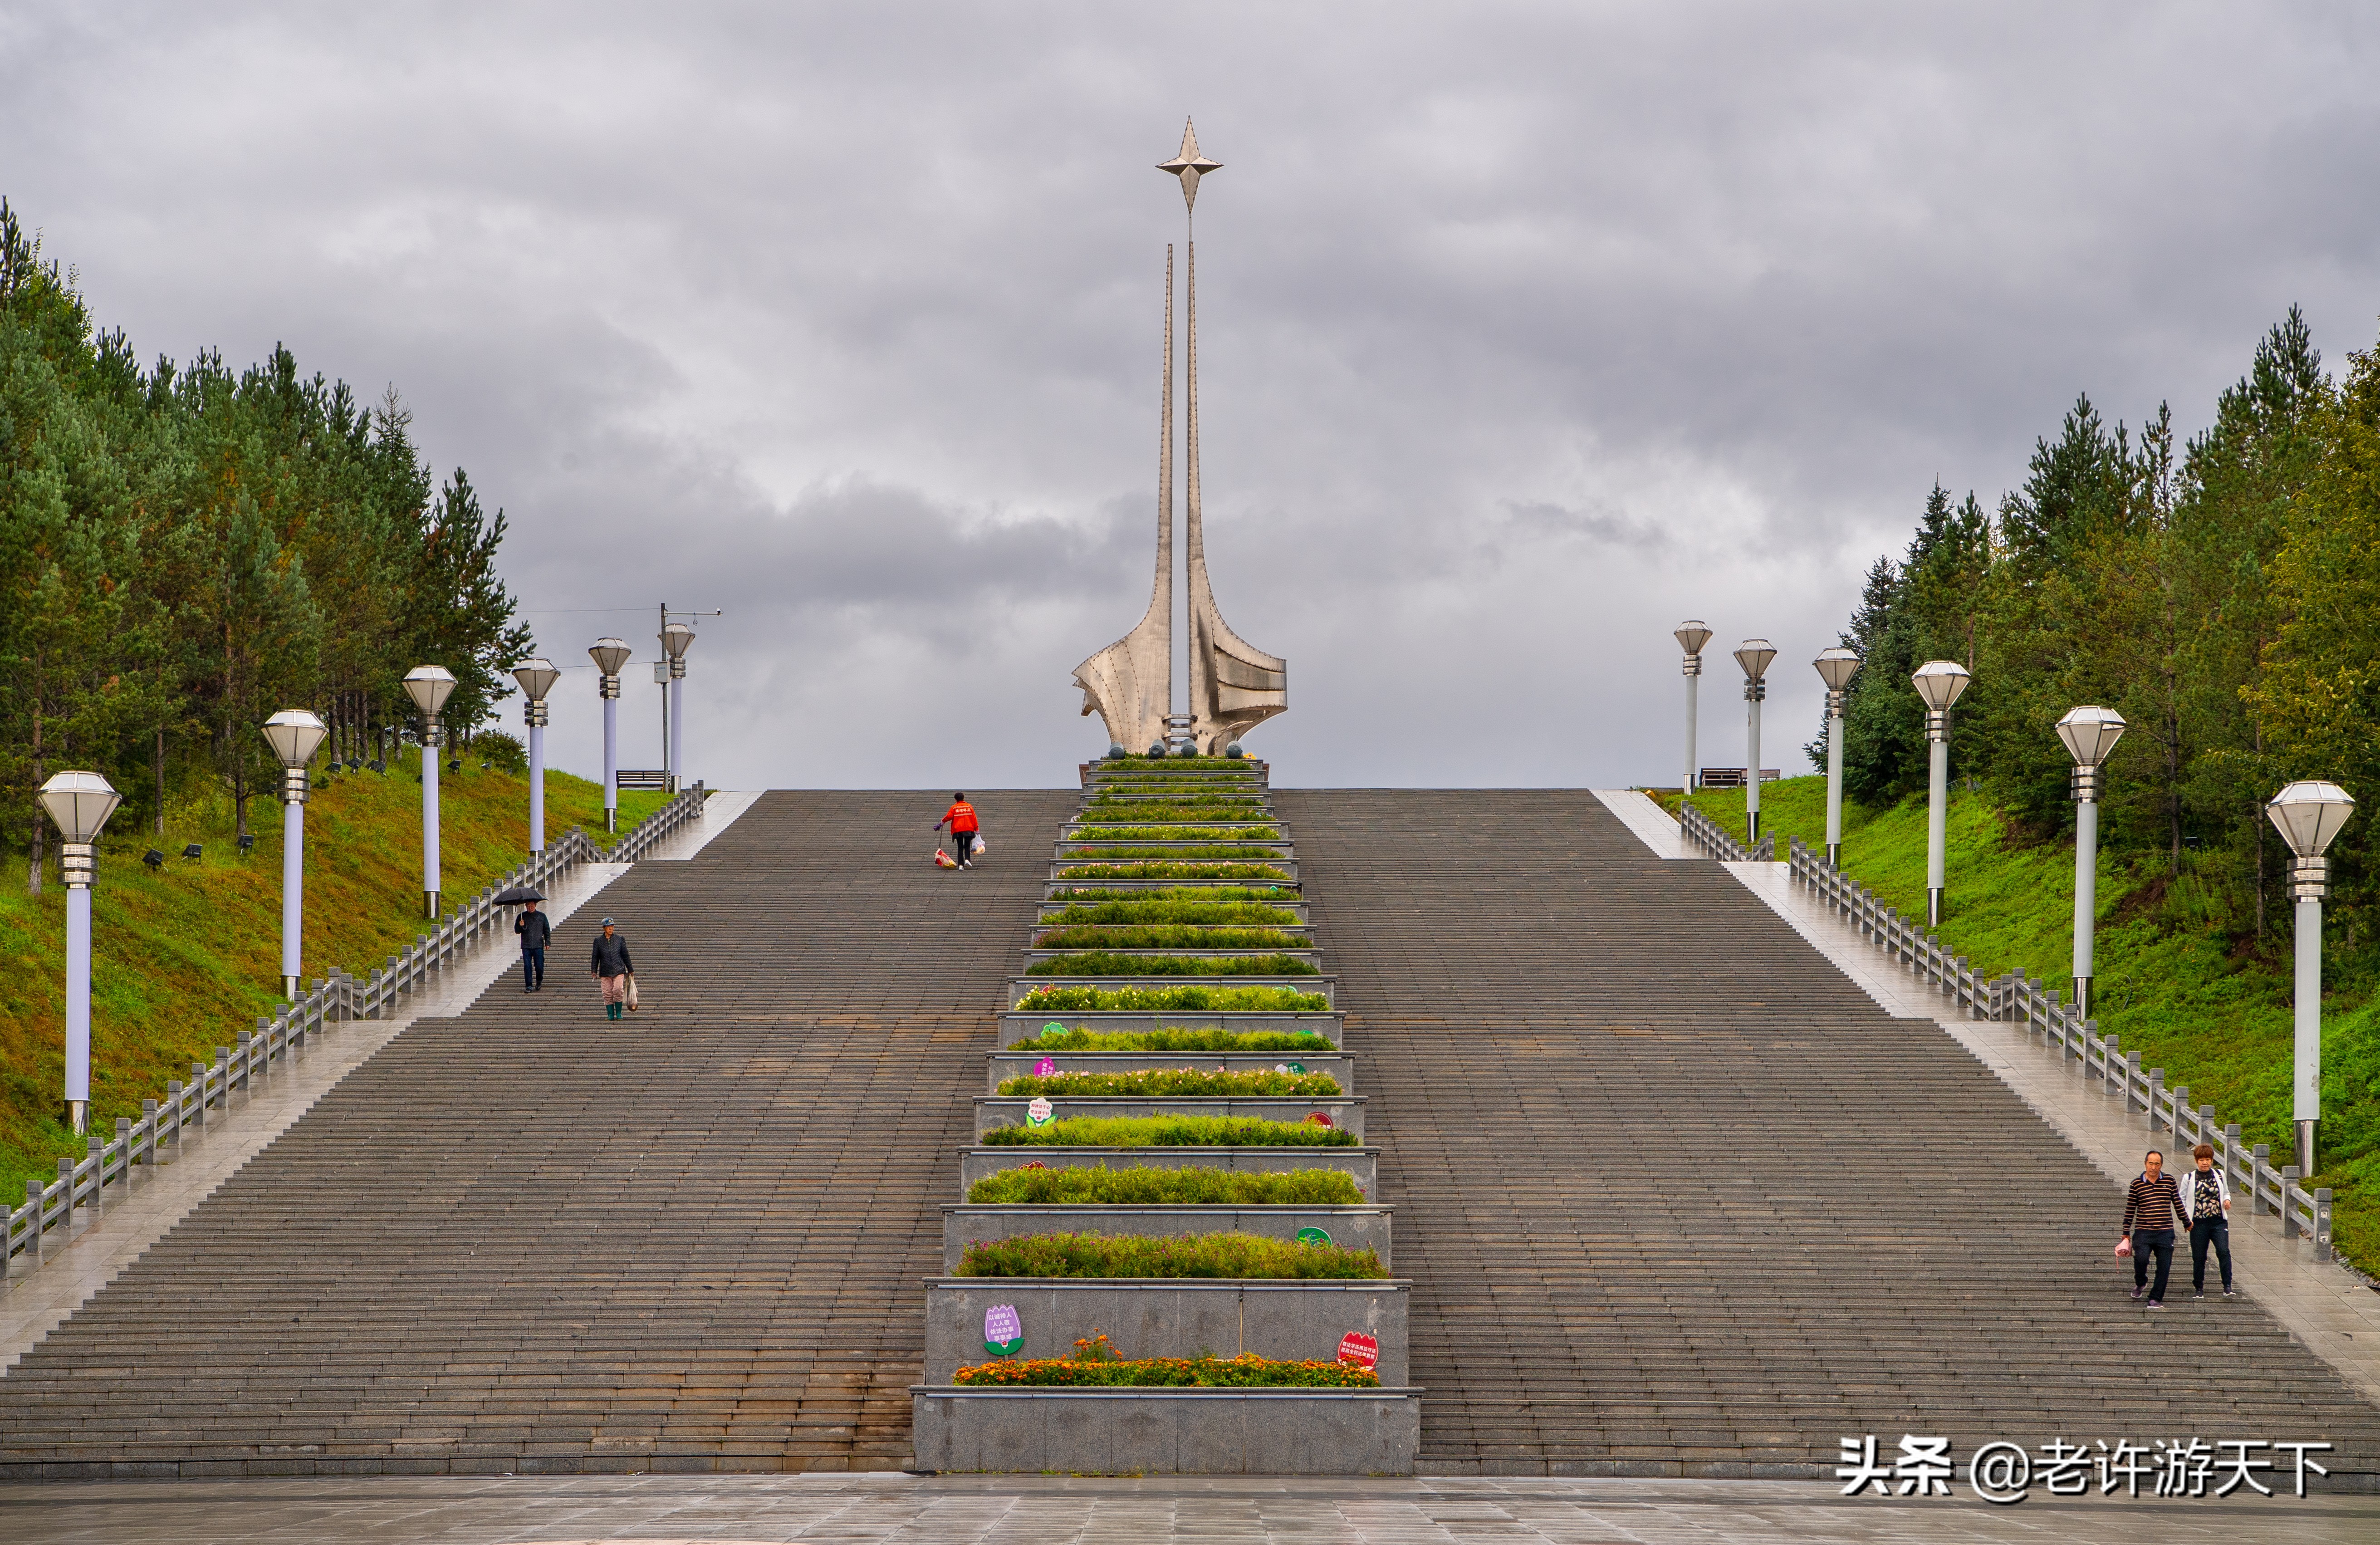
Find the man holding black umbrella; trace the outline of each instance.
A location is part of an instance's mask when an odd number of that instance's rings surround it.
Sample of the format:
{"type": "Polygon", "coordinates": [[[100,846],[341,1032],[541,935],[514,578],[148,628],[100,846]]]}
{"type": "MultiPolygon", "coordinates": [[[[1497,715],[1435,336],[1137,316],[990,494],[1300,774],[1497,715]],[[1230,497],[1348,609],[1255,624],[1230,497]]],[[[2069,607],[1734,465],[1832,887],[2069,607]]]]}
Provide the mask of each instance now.
{"type": "Polygon", "coordinates": [[[519,936],[522,956],[525,992],[540,991],[544,972],[544,952],[552,935],[551,920],[538,910],[538,900],[529,899],[516,922],[516,933],[519,936]]]}

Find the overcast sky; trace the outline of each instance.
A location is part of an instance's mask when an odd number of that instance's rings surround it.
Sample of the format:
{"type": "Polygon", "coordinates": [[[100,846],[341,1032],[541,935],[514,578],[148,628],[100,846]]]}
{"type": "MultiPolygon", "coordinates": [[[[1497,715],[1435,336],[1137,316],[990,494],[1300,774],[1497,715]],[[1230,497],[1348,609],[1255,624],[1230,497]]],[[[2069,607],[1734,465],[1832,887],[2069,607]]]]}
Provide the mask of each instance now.
{"type": "MultiPolygon", "coordinates": [[[[237,365],[287,342],[305,370],[401,393],[441,474],[459,464],[513,522],[504,569],[543,649],[566,666],[602,631],[634,643],[624,759],[654,754],[654,606],[711,610],[689,661],[688,769],[721,786],[1051,785],[1106,743],[1069,675],[1137,619],[1148,594],[1164,248],[1184,231],[1179,186],[1156,172],[1192,116],[1217,172],[1199,197],[1204,473],[1210,560],[1223,614],[1249,642],[1289,659],[1291,711],[1249,737],[1286,784],[1601,785],[1676,781],[1682,707],[1672,627],[1690,614],[1716,628],[1701,725],[1705,763],[1742,763],[1740,675],[1722,651],[1750,634],[1779,644],[1764,761],[1799,771],[1822,694],[1808,659],[1833,641],[1872,558],[1900,547],[1932,482],[1996,501],[2079,391],[2132,422],[2166,399],[2192,429],[2292,301],[2334,363],[2380,326],[2380,24],[2368,6],[1415,5],[66,6],[0,0],[0,188],[144,356],[218,347],[237,365]]],[[[601,769],[592,670],[557,688],[552,744],[559,765],[601,769]]]]}

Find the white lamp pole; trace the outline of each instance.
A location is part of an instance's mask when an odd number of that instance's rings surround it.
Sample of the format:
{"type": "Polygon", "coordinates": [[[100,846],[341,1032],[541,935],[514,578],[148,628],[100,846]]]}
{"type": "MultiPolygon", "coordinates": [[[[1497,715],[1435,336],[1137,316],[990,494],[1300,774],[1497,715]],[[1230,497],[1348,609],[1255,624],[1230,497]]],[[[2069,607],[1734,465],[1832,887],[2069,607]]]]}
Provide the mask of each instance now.
{"type": "Polygon", "coordinates": [[[1850,648],[1839,647],[1824,650],[1813,663],[1828,687],[1828,799],[1826,838],[1828,865],[1839,868],[1841,839],[1842,768],[1847,684],[1862,663],[1860,656],[1850,648]]]}
{"type": "Polygon", "coordinates": [[[61,834],[61,876],[67,888],[64,1102],[69,1130],[79,1135],[88,1131],[90,1089],[91,940],[91,889],[95,877],[95,843],[98,835],[122,797],[97,772],[69,771],[54,775],[40,789],[38,798],[61,834]]]}
{"type": "Polygon", "coordinates": [[[434,919],[440,916],[439,792],[438,749],[443,740],[439,714],[455,684],[455,678],[443,667],[424,664],[408,673],[402,684],[422,715],[421,742],[423,779],[423,876],[425,917],[434,919]]]}
{"type": "Polygon", "coordinates": [[[1764,639],[1746,639],[1733,654],[1745,675],[1744,697],[1747,703],[1747,753],[1749,763],[1746,772],[1747,807],[1747,845],[1755,845],[1759,839],[1760,794],[1760,734],[1761,704],[1766,698],[1765,672],[1779,651],[1764,639]]]}
{"type": "Polygon", "coordinates": [[[602,702],[604,759],[604,810],[607,833],[617,832],[617,716],[621,687],[621,669],[631,656],[631,649],[617,638],[606,637],[600,639],[588,651],[599,667],[599,694],[602,702]]]}
{"type": "Polygon", "coordinates": [[[2070,711],[2055,727],[2075,763],[2070,787],[2077,807],[2075,909],[2072,955],[2075,1007],[2082,1016],[2089,1018],[2094,992],[2096,855],[2099,799],[2104,788],[2103,763],[2127,728],[2126,722],[2114,711],[2088,704],[2070,711]]]}
{"type": "Polygon", "coordinates": [[[666,656],[668,671],[666,714],[668,724],[666,757],[672,793],[675,792],[683,772],[682,741],[684,723],[682,684],[686,675],[685,654],[696,637],[690,626],[682,622],[665,623],[659,638],[666,656]]]}
{"type": "Polygon", "coordinates": [[[2315,1170],[2315,1128],[2320,1115],[2322,901],[2326,894],[2328,864],[2323,853],[2353,811],[2354,799],[2337,785],[2320,780],[2290,783],[2268,803],[2267,813],[2294,852],[2290,890],[2295,902],[2295,953],[2293,1105],[2300,1175],[2311,1177],[2315,1170]]]}
{"type": "Polygon", "coordinates": [[[327,735],[327,727],[318,716],[304,710],[285,710],[273,715],[261,729],[283,767],[284,837],[282,928],[282,980],[285,998],[296,1001],[302,974],[303,814],[309,789],[308,769],[310,759],[327,735]]]}
{"type": "Polygon", "coordinates": [[[525,696],[524,719],[528,730],[529,773],[529,853],[540,854],[545,850],[544,824],[544,732],[548,720],[547,697],[559,676],[559,670],[540,655],[524,661],[512,671],[525,696]]]}
{"type": "Polygon", "coordinates": [[[1926,706],[1925,733],[1929,747],[1929,803],[1927,897],[1929,927],[1938,927],[1943,917],[1946,868],[1949,710],[1970,682],[1970,672],[1954,662],[1936,660],[1920,666],[1912,679],[1926,706]]]}
{"type": "Polygon", "coordinates": [[[1696,745],[1698,720],[1698,679],[1702,670],[1701,650],[1712,636],[1712,630],[1699,620],[1688,620],[1673,631],[1684,652],[1682,669],[1685,681],[1686,716],[1682,795],[1691,796],[1697,785],[1696,745]]]}

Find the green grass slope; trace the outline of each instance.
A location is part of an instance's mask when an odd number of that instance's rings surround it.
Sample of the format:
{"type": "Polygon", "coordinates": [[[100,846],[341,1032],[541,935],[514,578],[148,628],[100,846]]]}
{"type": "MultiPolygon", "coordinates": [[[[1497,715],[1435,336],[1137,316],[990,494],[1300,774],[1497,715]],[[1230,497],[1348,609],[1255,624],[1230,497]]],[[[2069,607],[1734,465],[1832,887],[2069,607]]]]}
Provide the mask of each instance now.
{"type": "MultiPolygon", "coordinates": [[[[268,798],[249,802],[255,851],[238,856],[228,797],[169,815],[165,834],[111,827],[103,843],[93,905],[91,1119],[94,1132],[106,1133],[152,1097],[279,1005],[281,807],[268,798]],[[152,844],[174,858],[154,872],[139,860],[152,844]],[[192,842],[205,848],[198,862],[177,857],[192,842]]],[[[310,979],[335,965],[364,974],[421,934],[419,752],[409,749],[388,774],[347,774],[313,792],[306,810],[305,973],[310,979]]],[[[39,898],[12,882],[0,898],[0,1197],[18,1205],[28,1178],[55,1179],[56,1159],[82,1152],[62,1122],[65,892],[53,867],[39,898]]],[[[466,763],[465,771],[442,777],[442,884],[450,902],[472,894],[527,857],[527,776],[466,763]]],[[[575,824],[602,844],[601,785],[549,770],[546,787],[549,842],[575,824]]],[[[666,801],[656,792],[621,794],[622,831],[666,801]]]]}
{"type": "MultiPolygon", "coordinates": [[[[2212,1104],[2252,1142],[2268,1142],[2277,1156],[2292,1151],[2290,1082],[2293,1050],[2286,909],[2262,952],[2242,948],[2234,935],[2231,906],[2196,870],[2188,853],[2179,874],[2155,862],[2103,858],[2096,901],[2095,1017],[2147,1067],[2164,1067],[2168,1085],[2187,1086],[2193,1104],[2212,1104]]],[[[2015,839],[2001,814],[1980,796],[1954,791],[1948,813],[1944,944],[1986,976],[2022,967],[2070,992],[2074,860],[2070,842],[2032,845],[2015,839]]],[[[2380,1263],[2380,1011],[2358,980],[2325,994],[2323,1115],[2315,1183],[2335,1188],[2335,1243],[2352,1260],[2380,1263]]],[[[1905,915],[1924,918],[1927,816],[1922,796],[1886,811],[1845,807],[1842,868],[1905,915]]],[[[1793,835],[1824,849],[1825,778],[1807,775],[1762,787],[1763,833],[1776,832],[1780,857],[1793,835]]],[[[1694,794],[1694,806],[1741,839],[1746,796],[1739,790],[1694,794]]]]}

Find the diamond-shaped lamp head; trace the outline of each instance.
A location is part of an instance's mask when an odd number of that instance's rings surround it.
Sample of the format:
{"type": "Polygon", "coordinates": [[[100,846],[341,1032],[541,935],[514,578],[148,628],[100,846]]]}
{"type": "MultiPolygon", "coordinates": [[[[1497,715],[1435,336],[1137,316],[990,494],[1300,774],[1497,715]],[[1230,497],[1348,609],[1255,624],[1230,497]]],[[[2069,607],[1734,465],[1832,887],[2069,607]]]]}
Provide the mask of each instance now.
{"type": "Polygon", "coordinates": [[[2268,816],[2299,857],[2320,857],[2352,813],[2355,800],[2341,787],[2326,781],[2308,780],[2289,784],[2266,805],[2268,816]]]}
{"type": "Polygon", "coordinates": [[[441,666],[423,665],[415,668],[403,678],[402,685],[408,695],[424,715],[434,717],[440,712],[456,683],[453,675],[441,666]]]}
{"type": "Polygon", "coordinates": [[[1746,639],[1733,653],[1749,682],[1760,682],[1767,669],[1779,651],[1765,639],[1746,639]]]}
{"type": "Polygon", "coordinates": [[[598,639],[588,651],[603,675],[616,676],[631,657],[632,651],[628,645],[617,638],[606,637],[598,639]]]}
{"type": "Polygon", "coordinates": [[[669,623],[662,628],[659,637],[663,651],[672,662],[683,659],[695,636],[690,626],[684,623],[669,623]]]}
{"type": "Polygon", "coordinates": [[[536,656],[523,661],[515,666],[512,672],[526,697],[532,701],[541,701],[549,695],[560,674],[559,670],[542,656],[536,656]]]}
{"type": "Polygon", "coordinates": [[[1928,708],[1937,712],[1945,711],[1952,706],[1969,684],[1971,674],[1966,668],[1952,661],[1936,660],[1922,665],[1912,675],[1912,682],[1928,708]]]}
{"type": "Polygon", "coordinates": [[[284,710],[270,717],[261,727],[261,732],[285,769],[298,769],[307,766],[314,753],[327,735],[327,727],[316,714],[305,710],[284,710]]]}
{"type": "Polygon", "coordinates": [[[2056,731],[2077,766],[2100,767],[2129,726],[2117,712],[2092,704],[2073,708],[2057,723],[2056,731]]]}
{"type": "Polygon", "coordinates": [[[1857,652],[1848,648],[1837,647],[1823,651],[1813,663],[1829,690],[1840,691],[1859,668],[1862,660],[1857,652]]]}
{"type": "Polygon", "coordinates": [[[53,775],[37,793],[39,800],[67,843],[91,844],[123,798],[103,775],[95,772],[68,771],[53,775]]]}
{"type": "Polygon", "coordinates": [[[1674,635],[1686,656],[1697,656],[1712,636],[1712,630],[1700,620],[1688,620],[1674,630],[1674,635]]]}

